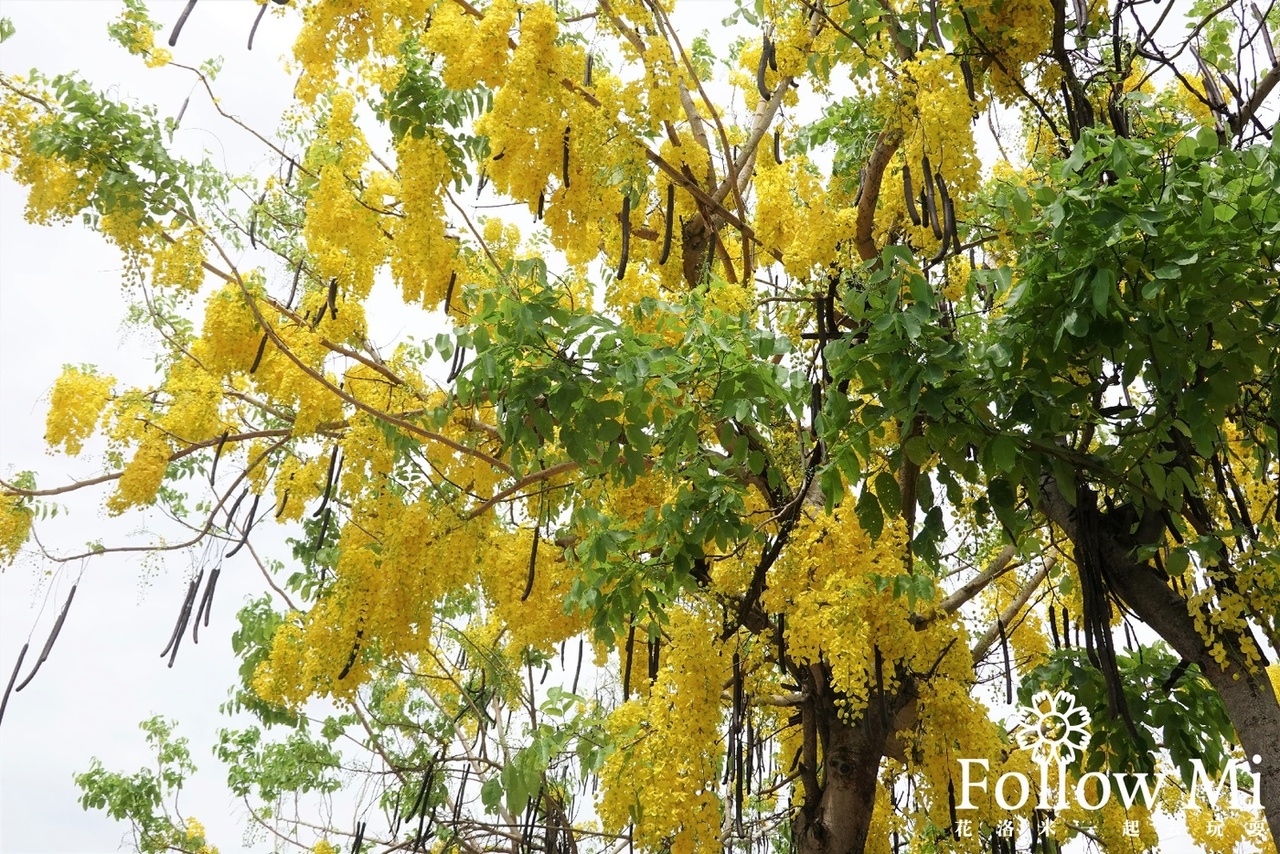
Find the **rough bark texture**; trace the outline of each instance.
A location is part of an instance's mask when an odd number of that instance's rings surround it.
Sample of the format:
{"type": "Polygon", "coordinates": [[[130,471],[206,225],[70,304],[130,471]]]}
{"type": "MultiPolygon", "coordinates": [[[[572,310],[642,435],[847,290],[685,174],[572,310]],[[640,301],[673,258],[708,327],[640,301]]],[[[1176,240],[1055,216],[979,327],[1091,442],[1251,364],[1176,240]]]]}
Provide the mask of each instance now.
{"type": "MultiPolygon", "coordinates": [[[[822,751],[822,777],[806,774],[804,803],[793,820],[793,841],[797,854],[861,854],[865,848],[874,810],[877,778],[881,762],[887,751],[896,747],[891,738],[900,725],[902,717],[914,709],[914,693],[909,685],[897,691],[883,695],[873,692],[869,705],[852,725],[840,719],[829,689],[811,699],[803,714],[811,716],[822,751]]],[[[802,762],[815,761],[807,741],[802,762]]]]}
{"type": "MultiPolygon", "coordinates": [[[[1224,670],[1213,657],[1209,647],[1195,627],[1186,602],[1168,584],[1165,577],[1151,565],[1133,560],[1132,544],[1126,544],[1104,527],[1097,545],[1110,587],[1120,601],[1156,632],[1186,661],[1196,664],[1221,697],[1246,757],[1261,756],[1261,763],[1253,769],[1260,773],[1261,785],[1259,795],[1273,839],[1280,843],[1280,704],[1265,672],[1249,672],[1238,658],[1239,640],[1228,633],[1223,639],[1230,656],[1224,670]]],[[[1041,509],[1079,547],[1080,530],[1077,521],[1077,509],[1068,504],[1051,479],[1041,491],[1041,509]]],[[[1098,512],[1095,507],[1084,512],[1098,512]]]]}

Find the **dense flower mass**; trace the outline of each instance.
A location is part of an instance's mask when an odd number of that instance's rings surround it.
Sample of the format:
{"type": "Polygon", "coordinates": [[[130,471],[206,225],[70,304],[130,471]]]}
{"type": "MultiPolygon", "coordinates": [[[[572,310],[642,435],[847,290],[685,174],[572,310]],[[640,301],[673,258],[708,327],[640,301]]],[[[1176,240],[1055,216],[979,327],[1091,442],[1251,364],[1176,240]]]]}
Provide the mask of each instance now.
{"type": "MultiPolygon", "coordinates": [[[[1135,0],[736,4],[712,34],[685,32],[688,8],[665,0],[266,0],[254,27],[294,25],[290,105],[279,129],[251,128],[262,155],[242,175],[179,153],[181,120],[72,76],[0,76],[0,165],[24,190],[30,224],[83,222],[120,250],[130,322],[153,330],[154,373],[132,387],[85,366],[66,368],[51,390],[44,438],[51,449],[96,456],[102,471],[71,485],[0,476],[0,560],[73,560],[38,534],[61,494],[99,486],[106,509],[152,527],[90,549],[191,553],[189,591],[167,652],[173,665],[186,629],[205,625],[220,572],[250,561],[269,593],[242,606],[232,643],[241,665],[216,750],[234,792],[272,836],[320,854],[369,848],[568,853],[986,851],[1009,829],[1035,847],[1090,838],[1110,852],[1157,846],[1161,811],[1178,815],[1199,844],[1265,845],[1280,823],[1280,790],[1241,763],[1280,742],[1280,531],[1275,342],[1280,308],[1274,246],[1280,155],[1267,122],[1276,11],[1187,7],[1188,41],[1167,51],[1135,0]],[[1000,721],[1007,711],[1062,692],[1088,710],[1092,750],[1061,768],[1064,802],[1046,810],[1035,758],[1000,721]],[[1269,825],[1239,809],[1184,809],[1195,772],[1252,781],[1269,825]],[[1111,774],[1164,775],[1170,788],[1148,803],[1099,802],[1111,774]],[[357,804],[355,827],[336,827],[324,805],[344,787],[357,804]],[[996,780],[1036,780],[1016,805],[996,780]],[[970,792],[967,761],[980,762],[989,787],[970,792]]],[[[81,777],[86,803],[133,821],[140,845],[215,854],[204,825],[163,811],[164,787],[142,774],[127,792],[100,768],[81,777]]],[[[170,53],[142,0],[128,0],[110,35],[141,64],[182,80],[225,121],[247,128],[213,63],[187,60],[177,24],[170,53]]]]}

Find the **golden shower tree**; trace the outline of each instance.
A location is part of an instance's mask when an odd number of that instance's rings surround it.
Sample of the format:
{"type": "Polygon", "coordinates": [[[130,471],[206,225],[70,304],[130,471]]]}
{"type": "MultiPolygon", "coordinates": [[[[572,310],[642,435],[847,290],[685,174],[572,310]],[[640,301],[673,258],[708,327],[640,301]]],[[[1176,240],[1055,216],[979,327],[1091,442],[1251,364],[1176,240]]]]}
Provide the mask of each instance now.
{"type": "MultiPolygon", "coordinates": [[[[261,601],[242,610],[233,645],[243,664],[233,704],[268,726],[222,732],[219,754],[257,821],[305,847],[482,851],[974,851],[1026,843],[1047,851],[1076,836],[1120,852],[1155,845],[1157,804],[1047,807],[1034,796],[1009,809],[987,796],[967,810],[958,760],[985,758],[990,778],[1034,768],[977,690],[991,676],[1009,700],[1065,685],[1093,712],[1094,753],[1072,762],[1069,773],[1174,770],[1174,795],[1198,768],[1239,776],[1260,756],[1255,796],[1270,812],[1171,808],[1209,849],[1280,836],[1280,707],[1266,670],[1280,646],[1277,353],[1280,165],[1267,98],[1278,81],[1275,5],[1011,0],[934,2],[763,0],[729,9],[730,46],[676,29],[668,0],[600,0],[588,4],[451,0],[292,0],[261,5],[298,25],[295,100],[277,132],[247,127],[219,102],[211,71],[174,62],[141,0],[128,0],[110,35],[160,73],[185,75],[276,162],[270,175],[233,176],[171,153],[176,121],[64,75],[0,76],[0,164],[28,190],[27,219],[40,225],[83,217],[124,255],[126,290],[159,334],[157,384],[130,389],[86,366],[67,369],[53,388],[46,439],[68,455],[103,446],[102,477],[51,487],[27,471],[0,484],[0,559],[80,560],[28,540],[44,501],[69,491],[99,489],[110,514],[158,504],[191,529],[171,550],[218,544],[218,559],[192,580],[169,649],[205,617],[223,560],[257,560],[289,609],[261,601]],[[294,794],[342,789],[341,735],[362,743],[363,809],[387,821],[339,829],[291,809],[294,794]],[[994,115],[1021,128],[993,139],[1001,155],[984,168],[975,135],[994,115]],[[286,525],[293,554],[259,555],[256,531],[286,525]],[[518,215],[479,217],[469,193],[514,203],[518,215]],[[320,723],[303,706],[318,697],[337,709],[320,723]],[[1125,643],[1140,624],[1163,644],[1125,643]],[[420,335],[388,348],[389,335],[406,326],[420,335]],[[393,314],[370,296],[395,293],[393,314]]],[[[165,774],[83,774],[84,804],[134,822],[139,850],[208,850],[203,829],[160,808],[190,762],[164,721],[148,722],[165,774]]]]}

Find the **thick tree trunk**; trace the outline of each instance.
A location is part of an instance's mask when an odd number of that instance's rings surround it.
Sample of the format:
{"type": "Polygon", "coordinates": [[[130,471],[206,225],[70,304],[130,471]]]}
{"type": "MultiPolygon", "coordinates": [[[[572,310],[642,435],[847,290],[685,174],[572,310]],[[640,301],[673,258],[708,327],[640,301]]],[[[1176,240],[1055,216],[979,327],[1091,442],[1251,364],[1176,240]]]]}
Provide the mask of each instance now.
{"type": "MultiPolygon", "coordinates": [[[[805,802],[796,815],[792,827],[793,842],[797,854],[862,854],[868,838],[875,804],[877,779],[881,761],[892,746],[890,739],[896,731],[898,718],[914,704],[914,693],[909,686],[882,699],[874,691],[868,706],[853,724],[842,721],[828,692],[810,700],[803,714],[813,716],[813,726],[822,742],[822,775],[806,773],[805,802]],[[809,789],[816,784],[817,792],[809,789]]],[[[810,763],[812,750],[805,749],[803,762],[810,763]]]]}
{"type": "MultiPolygon", "coordinates": [[[[1280,704],[1265,672],[1249,672],[1241,659],[1239,637],[1225,632],[1222,640],[1229,653],[1226,669],[1218,664],[1190,616],[1186,601],[1169,586],[1164,576],[1150,565],[1133,560],[1131,545],[1120,542],[1112,531],[1102,530],[1097,546],[1110,588],[1126,606],[1164,639],[1187,662],[1196,664],[1220,696],[1246,757],[1261,756],[1261,762],[1252,769],[1260,774],[1258,798],[1263,807],[1273,840],[1280,844],[1280,704]]],[[[1041,510],[1080,548],[1077,509],[1070,506],[1050,479],[1042,490],[1041,510]]],[[[1097,512],[1095,507],[1085,512],[1097,512]]]]}

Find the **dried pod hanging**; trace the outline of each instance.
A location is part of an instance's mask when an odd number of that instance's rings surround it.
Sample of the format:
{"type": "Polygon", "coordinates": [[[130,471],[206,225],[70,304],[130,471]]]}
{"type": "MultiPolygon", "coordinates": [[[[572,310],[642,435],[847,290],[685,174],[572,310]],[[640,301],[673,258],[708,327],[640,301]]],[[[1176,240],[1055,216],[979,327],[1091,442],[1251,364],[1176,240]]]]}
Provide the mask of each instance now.
{"type": "Polygon", "coordinates": [[[666,203],[664,218],[664,233],[662,245],[658,261],[658,265],[664,265],[669,258],[672,244],[674,211],[675,184],[667,184],[666,203]]]}

